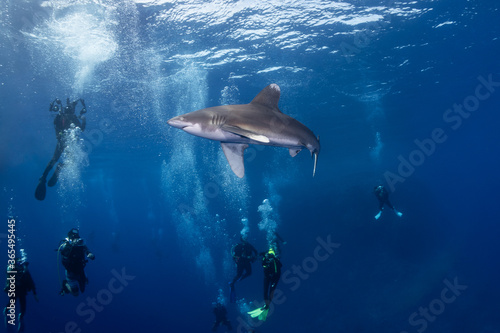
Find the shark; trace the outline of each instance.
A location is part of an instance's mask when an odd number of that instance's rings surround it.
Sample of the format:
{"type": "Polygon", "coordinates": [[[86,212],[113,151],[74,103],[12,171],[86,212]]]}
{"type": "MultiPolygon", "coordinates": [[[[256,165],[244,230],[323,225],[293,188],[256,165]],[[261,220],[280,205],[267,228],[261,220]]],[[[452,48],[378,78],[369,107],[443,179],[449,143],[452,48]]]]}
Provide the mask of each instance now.
{"type": "Polygon", "coordinates": [[[307,127],[297,120],[281,112],[278,107],[281,91],[279,86],[273,83],[267,86],[248,104],[226,105],[215,106],[202,109],[171,118],[166,122],[171,126],[182,130],[190,134],[215,141],[219,141],[226,158],[232,170],[237,177],[243,178],[245,173],[244,160],[244,151],[248,148],[249,144],[274,146],[288,148],[291,157],[295,157],[304,148],[309,150],[314,161],[313,178],[315,174],[320,147],[319,138],[307,127]]]}

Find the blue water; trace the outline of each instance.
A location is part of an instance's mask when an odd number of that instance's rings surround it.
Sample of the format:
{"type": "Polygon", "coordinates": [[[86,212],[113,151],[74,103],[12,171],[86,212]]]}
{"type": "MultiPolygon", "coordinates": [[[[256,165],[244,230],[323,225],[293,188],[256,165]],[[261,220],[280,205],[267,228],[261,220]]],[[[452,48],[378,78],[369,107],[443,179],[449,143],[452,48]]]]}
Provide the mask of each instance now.
{"type": "Polygon", "coordinates": [[[500,332],[499,210],[498,206],[500,121],[500,6],[496,0],[348,1],[99,1],[95,0],[5,1],[0,1],[0,136],[1,213],[0,245],[7,260],[7,218],[16,215],[17,249],[26,249],[40,302],[29,295],[25,332],[210,332],[213,320],[212,303],[223,297],[236,333],[254,325],[258,332],[500,332]],[[280,110],[307,125],[322,140],[316,176],[312,177],[313,164],[307,150],[291,158],[286,148],[254,146],[246,151],[246,176],[241,180],[231,172],[218,143],[190,135],[167,125],[168,118],[210,106],[247,103],[262,89],[273,82],[281,86],[280,110]],[[249,241],[260,251],[266,250],[268,233],[276,229],[288,243],[282,246],[283,275],[271,314],[265,323],[253,321],[244,313],[262,303],[262,269],[255,262],[252,276],[237,284],[238,304],[228,304],[228,284],[235,272],[229,251],[241,233],[248,233],[249,241]],[[87,105],[87,129],[72,144],[65,172],[43,202],[34,198],[35,187],[56,145],[50,101],[83,98],[87,105]],[[61,270],[54,249],[73,226],[77,226],[96,258],[85,267],[90,283],[80,297],[59,296],[61,270]],[[378,202],[371,191],[380,182],[390,189],[391,202],[404,214],[401,218],[386,210],[377,221],[378,202]]]}

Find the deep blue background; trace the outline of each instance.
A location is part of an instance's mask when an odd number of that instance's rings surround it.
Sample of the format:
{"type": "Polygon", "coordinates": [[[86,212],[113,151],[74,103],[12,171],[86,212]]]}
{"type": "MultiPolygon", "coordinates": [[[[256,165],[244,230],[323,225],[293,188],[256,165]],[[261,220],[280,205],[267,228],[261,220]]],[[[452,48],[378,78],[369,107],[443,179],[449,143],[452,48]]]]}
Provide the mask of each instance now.
{"type": "MultiPolygon", "coordinates": [[[[474,95],[482,77],[500,83],[500,11],[497,1],[367,1],[245,4],[237,1],[168,3],[140,1],[58,1],[48,2],[0,1],[0,106],[1,142],[0,147],[1,203],[5,224],[0,233],[0,245],[6,253],[7,216],[17,216],[18,247],[26,249],[41,302],[28,297],[26,332],[64,332],[66,323],[74,321],[83,332],[127,331],[210,332],[213,317],[210,306],[235,272],[228,252],[242,229],[241,218],[249,218],[249,240],[260,250],[266,249],[266,233],[257,226],[265,218],[257,209],[267,197],[273,209],[271,217],[285,241],[282,258],[284,272],[311,263],[319,238],[341,244],[325,261],[306,268],[311,273],[289,273],[300,280],[300,286],[282,279],[279,287],[285,295],[258,332],[499,332],[499,267],[499,130],[500,89],[498,85],[455,130],[442,117],[449,109],[474,95]],[[270,82],[281,86],[280,109],[310,127],[322,140],[316,177],[311,177],[312,163],[306,150],[292,159],[284,148],[256,147],[247,150],[245,179],[237,179],[229,169],[218,143],[191,136],[165,124],[168,118],[209,106],[248,102],[270,82]],[[84,98],[88,107],[87,124],[79,156],[89,163],[77,163],[41,203],[33,197],[36,184],[52,154],[56,142],[48,106],[55,97],[62,98],[84,98]],[[58,259],[54,250],[71,227],[78,226],[97,259],[86,266],[90,282],[84,295],[59,297],[58,259]],[[400,160],[416,154],[415,140],[429,139],[436,128],[442,128],[447,138],[409,175],[395,185],[391,200],[404,214],[402,219],[387,211],[376,222],[377,202],[371,190],[380,182],[387,184],[388,172],[398,176],[400,160]],[[136,277],[88,323],[74,310],[89,297],[103,296],[115,269],[136,277]],[[445,282],[455,280],[468,287],[436,317],[413,325],[408,319],[440,298],[445,282]]],[[[261,268],[255,263],[253,276],[237,284],[240,305],[228,304],[229,318],[239,333],[251,301],[261,301],[261,268]]]]}

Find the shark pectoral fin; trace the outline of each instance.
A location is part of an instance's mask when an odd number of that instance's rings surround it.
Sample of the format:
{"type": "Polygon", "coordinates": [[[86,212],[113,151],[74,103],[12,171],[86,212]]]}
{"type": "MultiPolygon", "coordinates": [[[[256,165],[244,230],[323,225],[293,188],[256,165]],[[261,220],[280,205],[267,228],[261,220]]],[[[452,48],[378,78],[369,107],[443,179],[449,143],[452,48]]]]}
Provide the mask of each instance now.
{"type": "Polygon", "coordinates": [[[227,143],[221,142],[221,146],[230,166],[232,170],[239,178],[243,178],[245,172],[244,167],[244,160],[243,156],[245,148],[248,148],[248,144],[231,143],[227,143]]]}
{"type": "Polygon", "coordinates": [[[291,157],[295,157],[302,149],[303,148],[290,148],[289,151],[291,157]]]}
{"type": "Polygon", "coordinates": [[[269,143],[270,141],[268,137],[253,132],[236,126],[226,125],[222,125],[221,128],[222,130],[236,134],[250,139],[256,141],[263,143],[269,143]]]}

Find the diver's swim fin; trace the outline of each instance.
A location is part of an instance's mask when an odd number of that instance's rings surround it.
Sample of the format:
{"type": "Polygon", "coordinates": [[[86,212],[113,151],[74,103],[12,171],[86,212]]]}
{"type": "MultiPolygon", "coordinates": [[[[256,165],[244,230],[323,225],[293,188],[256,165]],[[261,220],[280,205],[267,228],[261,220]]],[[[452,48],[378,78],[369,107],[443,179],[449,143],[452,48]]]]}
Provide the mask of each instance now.
{"type": "Polygon", "coordinates": [[[236,303],[236,295],[234,285],[230,285],[230,303],[236,303]]]}
{"type": "Polygon", "coordinates": [[[375,215],[375,219],[378,220],[380,217],[382,213],[382,211],[380,211],[375,215]]]}
{"type": "Polygon", "coordinates": [[[38,200],[42,201],[45,199],[46,193],[46,186],[45,181],[47,181],[43,178],[40,178],[40,179],[35,192],[35,198],[38,200]]]}
{"type": "Polygon", "coordinates": [[[259,308],[258,308],[254,310],[247,312],[252,318],[255,318],[259,316],[263,311],[263,307],[259,308]]]}
{"type": "Polygon", "coordinates": [[[63,164],[59,162],[52,176],[49,180],[47,184],[49,187],[53,187],[57,183],[59,175],[60,172],[63,166],[63,164]]]}
{"type": "Polygon", "coordinates": [[[267,319],[267,315],[269,310],[270,309],[265,306],[264,307],[258,308],[254,310],[247,312],[252,318],[256,318],[256,317],[260,320],[264,321],[267,319]]]}
{"type": "Polygon", "coordinates": [[[265,321],[267,318],[267,317],[269,310],[267,307],[266,309],[264,309],[260,315],[258,317],[259,320],[265,321]]]}

